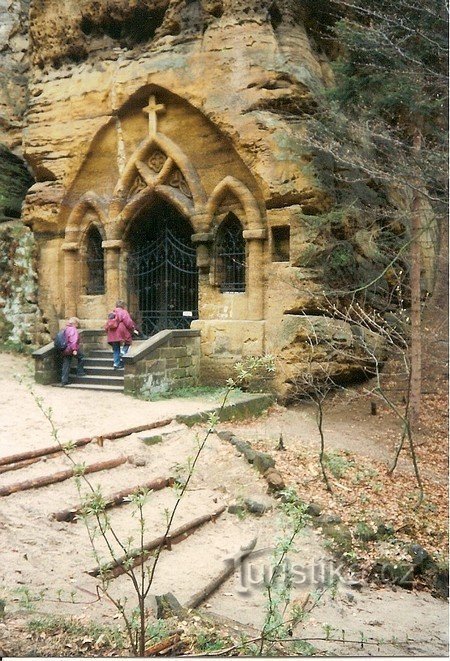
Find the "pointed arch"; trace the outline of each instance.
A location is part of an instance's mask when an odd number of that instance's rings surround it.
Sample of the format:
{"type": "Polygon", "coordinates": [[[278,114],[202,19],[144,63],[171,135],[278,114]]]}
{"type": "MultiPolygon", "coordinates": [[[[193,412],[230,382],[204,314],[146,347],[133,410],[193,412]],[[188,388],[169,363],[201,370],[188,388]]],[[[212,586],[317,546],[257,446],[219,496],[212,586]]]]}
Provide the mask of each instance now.
{"type": "Polygon", "coordinates": [[[106,212],[98,195],[91,191],[87,191],[80,199],[73,209],[69,216],[65,231],[65,241],[81,244],[83,238],[83,234],[87,231],[88,227],[92,222],[86,219],[87,212],[91,209],[97,215],[101,229],[100,233],[105,237],[108,224],[106,212]]]}
{"type": "MultiPolygon", "coordinates": [[[[112,207],[117,210],[118,202],[122,204],[122,209],[126,206],[135,180],[139,178],[144,185],[131,198],[144,193],[147,195],[158,187],[173,188],[178,191],[188,200],[192,200],[193,208],[197,211],[201,210],[206,205],[206,194],[195,168],[181,148],[165,135],[157,133],[144,141],[130,158],[114,190],[112,207]]],[[[136,201],[132,199],[128,203],[136,201]]],[[[179,198],[179,194],[174,197],[179,198]]]]}
{"type": "Polygon", "coordinates": [[[227,176],[215,187],[207,203],[207,215],[210,223],[212,222],[214,215],[219,207],[221,202],[226,194],[229,193],[235,197],[240,203],[244,211],[245,215],[246,229],[261,229],[263,226],[261,214],[260,210],[255,198],[245,184],[231,176],[227,176]]]}
{"type": "Polygon", "coordinates": [[[129,223],[144,209],[152,204],[157,198],[162,199],[171,204],[185,217],[189,219],[193,216],[195,211],[194,206],[191,201],[178,191],[170,186],[162,185],[158,185],[154,187],[147,187],[132,198],[125,206],[116,218],[115,227],[115,233],[117,237],[121,237],[125,235],[129,223]]]}
{"type": "Polygon", "coordinates": [[[221,292],[244,292],[246,288],[246,251],[242,223],[234,213],[229,212],[220,224],[217,230],[214,253],[214,280],[216,285],[219,286],[221,292]]]}

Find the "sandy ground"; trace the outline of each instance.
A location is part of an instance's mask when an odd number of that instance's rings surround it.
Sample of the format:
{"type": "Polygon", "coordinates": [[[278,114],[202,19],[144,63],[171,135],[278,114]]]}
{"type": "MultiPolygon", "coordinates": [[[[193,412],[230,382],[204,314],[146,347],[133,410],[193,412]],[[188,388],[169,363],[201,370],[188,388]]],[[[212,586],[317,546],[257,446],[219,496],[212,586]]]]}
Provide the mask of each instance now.
{"type": "MultiPolygon", "coordinates": [[[[213,523],[207,523],[181,543],[162,553],[151,595],[172,591],[182,604],[222,570],[239,549],[257,536],[256,553],[206,603],[203,608],[257,628],[263,622],[265,602],[263,578],[276,539],[282,534],[282,524],[273,499],[268,495],[266,482],[231,446],[212,434],[201,457],[188,492],[176,514],[175,527],[250,496],[272,508],[261,517],[248,514],[241,518],[226,511],[213,523]]],[[[21,608],[20,593],[42,594],[34,609],[42,613],[77,614],[107,622],[115,615],[115,609],[106,599],[96,600],[96,580],[85,572],[97,564],[83,523],[58,523],[49,515],[79,501],[73,479],[0,498],[0,564],[2,571],[0,590],[9,611],[21,608]]],[[[322,637],[325,623],[348,639],[361,640],[361,631],[370,645],[315,642],[321,652],[339,655],[446,655],[448,634],[447,604],[426,594],[368,587],[354,588],[343,580],[334,595],[328,590],[297,635],[322,637]]],[[[118,393],[89,392],[33,385],[34,392],[50,408],[62,442],[115,431],[210,407],[212,402],[207,399],[142,402],[118,393]]],[[[91,444],[73,454],[74,459],[87,464],[120,456],[133,459],[117,468],[93,474],[90,481],[106,495],[157,477],[185,474],[189,459],[193,457],[202,431],[174,424],[161,429],[163,442],[148,446],[142,441],[156,432],[144,432],[99,445],[91,444]]],[[[27,375],[30,360],[4,354],[0,356],[0,456],[54,444],[50,427],[25,383],[13,377],[27,375]]],[[[292,599],[302,603],[309,592],[322,588],[333,565],[316,531],[307,528],[297,541],[297,553],[289,558],[296,571],[292,599]]],[[[254,430],[243,425],[239,434],[270,434],[276,441],[281,430],[288,444],[292,430],[301,428],[306,442],[313,442],[314,422],[310,409],[280,410],[260,420],[254,430]]],[[[170,488],[152,494],[145,506],[145,541],[161,535],[176,495],[170,488]]],[[[0,474],[1,486],[59,471],[69,466],[67,458],[55,456],[16,471],[0,474]]],[[[136,518],[131,516],[131,504],[111,510],[111,521],[121,540],[133,537],[135,546],[139,535],[136,518]]],[[[332,426],[336,447],[356,448],[361,432],[356,421],[355,428],[332,426]]],[[[121,576],[110,585],[115,597],[132,599],[133,591],[127,576],[121,576]]],[[[380,455],[375,432],[373,446],[366,444],[367,451],[380,455]]],[[[108,550],[99,543],[96,551],[106,559],[108,550]]]]}

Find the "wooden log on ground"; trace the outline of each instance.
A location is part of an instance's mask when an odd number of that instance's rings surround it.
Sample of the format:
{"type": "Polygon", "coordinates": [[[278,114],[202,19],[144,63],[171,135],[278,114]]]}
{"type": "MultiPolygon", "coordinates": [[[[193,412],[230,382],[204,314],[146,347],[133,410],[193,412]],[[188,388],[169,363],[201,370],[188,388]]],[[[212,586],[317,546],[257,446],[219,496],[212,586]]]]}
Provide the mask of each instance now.
{"type": "Polygon", "coordinates": [[[145,656],[150,656],[163,653],[164,652],[166,653],[173,648],[175,644],[180,642],[180,635],[177,633],[161,641],[160,641],[145,649],[145,656]]]}
{"type": "Polygon", "coordinates": [[[33,458],[21,461],[3,466],[0,466],[0,474],[10,471],[14,471],[33,464],[41,460],[40,456],[37,458],[33,458]]]}
{"type": "MultiPolygon", "coordinates": [[[[40,448],[21,453],[0,458],[0,466],[8,465],[9,464],[24,461],[33,458],[38,458],[62,452],[61,446],[52,446],[44,448],[40,448]]],[[[91,442],[94,438],[86,438],[84,439],[80,439],[72,443],[75,447],[81,447],[91,442]]]]}
{"type": "MultiPolygon", "coordinates": [[[[7,496],[13,493],[41,487],[60,482],[75,476],[78,473],[73,469],[69,469],[49,475],[39,477],[0,488],[0,497],[7,496]]],[[[103,462],[98,462],[84,467],[84,474],[87,474],[116,467],[127,462],[127,457],[122,456],[103,462]]]]}
{"type": "Polygon", "coordinates": [[[155,549],[165,546],[170,550],[172,545],[180,542],[187,538],[193,531],[205,523],[211,521],[215,521],[217,517],[225,511],[226,507],[222,506],[210,514],[204,515],[184,524],[175,530],[171,531],[169,535],[163,535],[149,542],[145,543],[141,549],[135,549],[128,554],[120,557],[113,561],[108,563],[101,567],[98,566],[86,572],[95,577],[99,575],[102,571],[107,573],[107,578],[115,578],[124,573],[131,567],[135,567],[144,563],[155,549]],[[124,567],[126,562],[127,568],[124,567]]]}
{"type": "MultiPolygon", "coordinates": [[[[170,418],[140,426],[119,431],[108,434],[103,434],[76,440],[70,443],[75,447],[82,447],[94,441],[99,441],[99,439],[104,439],[113,440],[124,437],[135,433],[169,425],[174,419],[170,418]]],[[[0,466],[16,463],[33,458],[40,458],[40,457],[62,452],[61,445],[32,450],[17,454],[4,457],[0,457],[0,466]]],[[[66,444],[62,443],[63,447],[66,444]]]]}
{"type": "MultiPolygon", "coordinates": [[[[172,485],[174,482],[174,477],[164,478],[160,477],[143,484],[132,487],[110,495],[106,497],[106,503],[105,508],[108,509],[122,504],[126,498],[135,493],[140,489],[144,489],[153,491],[157,491],[172,485]]],[[[64,509],[50,515],[51,518],[61,522],[64,521],[68,522],[73,521],[83,508],[78,504],[72,507],[64,509]]]]}
{"type": "Polygon", "coordinates": [[[217,590],[239,567],[243,561],[253,550],[256,544],[257,538],[255,537],[248,546],[240,550],[229,563],[229,566],[224,569],[203,588],[192,596],[185,604],[185,608],[190,609],[195,609],[217,590]]]}
{"type": "Polygon", "coordinates": [[[152,429],[169,425],[173,420],[173,418],[170,418],[159,421],[116,432],[112,432],[111,434],[104,434],[102,435],[104,439],[113,440],[136,433],[152,429]]]}

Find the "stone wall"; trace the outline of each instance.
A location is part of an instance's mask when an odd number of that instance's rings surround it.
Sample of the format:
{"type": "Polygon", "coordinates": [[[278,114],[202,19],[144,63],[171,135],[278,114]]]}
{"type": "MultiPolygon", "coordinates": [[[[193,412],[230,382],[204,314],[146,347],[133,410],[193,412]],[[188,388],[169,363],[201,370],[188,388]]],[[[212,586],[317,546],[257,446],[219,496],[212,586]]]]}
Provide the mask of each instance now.
{"type": "Polygon", "coordinates": [[[18,221],[11,221],[0,225],[0,341],[8,346],[22,349],[29,345],[35,345],[39,346],[48,342],[49,338],[45,319],[42,315],[38,305],[37,249],[32,232],[18,221]]]}
{"type": "Polygon", "coordinates": [[[149,340],[133,346],[128,355],[123,357],[125,367],[124,384],[124,390],[126,394],[144,397],[148,395],[181,388],[193,387],[199,385],[200,350],[200,335],[197,331],[189,330],[174,330],[172,331],[162,331],[149,340]]]}

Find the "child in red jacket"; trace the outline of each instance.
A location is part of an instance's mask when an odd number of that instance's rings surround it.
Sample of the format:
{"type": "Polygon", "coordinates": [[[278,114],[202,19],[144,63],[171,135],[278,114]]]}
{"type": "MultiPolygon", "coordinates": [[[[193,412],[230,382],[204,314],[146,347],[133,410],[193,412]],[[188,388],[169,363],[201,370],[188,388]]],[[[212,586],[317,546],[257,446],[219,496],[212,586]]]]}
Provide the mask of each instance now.
{"type": "Polygon", "coordinates": [[[123,367],[122,356],[126,354],[132,343],[132,335],[135,330],[135,325],[125,306],[124,301],[118,300],[114,311],[109,314],[105,329],[107,332],[107,341],[113,349],[113,361],[114,369],[119,369],[123,367]]]}

